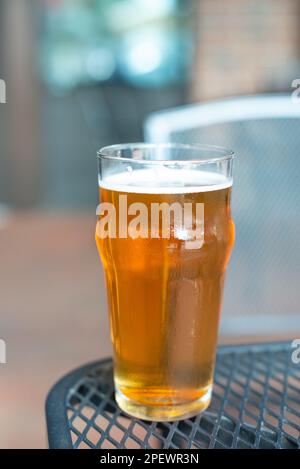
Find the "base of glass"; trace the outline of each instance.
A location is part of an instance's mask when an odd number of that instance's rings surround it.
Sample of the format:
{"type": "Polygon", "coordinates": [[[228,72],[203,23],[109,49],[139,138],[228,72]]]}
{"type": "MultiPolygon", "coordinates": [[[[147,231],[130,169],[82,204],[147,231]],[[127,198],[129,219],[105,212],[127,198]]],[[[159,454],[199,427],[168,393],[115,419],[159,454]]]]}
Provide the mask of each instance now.
{"type": "Polygon", "coordinates": [[[143,420],[156,421],[172,421],[190,418],[206,410],[210,403],[212,392],[212,386],[210,386],[206,392],[198,399],[194,401],[182,404],[169,405],[163,406],[159,404],[153,406],[141,404],[126,397],[120,390],[116,389],[115,396],[116,401],[122,411],[130,416],[132,416],[143,420]]]}

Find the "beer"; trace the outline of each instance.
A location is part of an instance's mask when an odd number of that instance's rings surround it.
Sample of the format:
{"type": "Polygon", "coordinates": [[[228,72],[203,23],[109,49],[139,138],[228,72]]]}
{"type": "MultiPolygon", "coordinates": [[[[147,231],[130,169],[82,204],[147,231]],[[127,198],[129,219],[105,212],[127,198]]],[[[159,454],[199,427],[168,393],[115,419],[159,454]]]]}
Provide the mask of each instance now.
{"type": "MultiPolygon", "coordinates": [[[[100,202],[113,204],[116,212],[116,224],[115,237],[103,236],[103,225],[97,222],[96,241],[104,268],[108,295],[111,335],[114,351],[114,371],[117,402],[124,411],[141,418],[153,420],[172,420],[194,415],[208,406],[211,394],[217,336],[225,272],[234,240],[234,225],[231,217],[230,202],[232,179],[221,174],[195,170],[175,169],[166,171],[162,168],[153,175],[153,170],[141,170],[109,176],[104,181],[100,181],[100,202]],[[172,204],[176,203],[183,207],[185,203],[204,206],[204,217],[202,243],[194,248],[188,245],[190,231],[177,226],[171,216],[170,237],[151,236],[151,209],[154,204],[172,204]],[[121,196],[126,196],[127,206],[138,203],[146,206],[148,215],[147,233],[140,237],[120,236],[121,223],[119,219],[121,196]]],[[[126,221],[129,225],[134,215],[129,214],[126,221]]],[[[193,227],[196,221],[193,213],[193,227]]],[[[159,234],[163,234],[159,226],[159,234]]]]}

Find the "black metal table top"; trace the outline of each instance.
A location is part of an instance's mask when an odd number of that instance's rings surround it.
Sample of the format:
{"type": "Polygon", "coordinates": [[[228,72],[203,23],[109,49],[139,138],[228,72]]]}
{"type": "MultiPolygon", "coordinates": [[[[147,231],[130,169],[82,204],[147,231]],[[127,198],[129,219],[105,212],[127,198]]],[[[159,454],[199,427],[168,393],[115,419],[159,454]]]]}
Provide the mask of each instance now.
{"type": "Polygon", "coordinates": [[[218,351],[212,402],[207,411],[193,418],[174,422],[148,422],[126,416],[115,403],[111,359],[89,364],[74,371],[59,381],[52,389],[47,398],[46,409],[49,443],[50,448],[78,448],[129,449],[150,448],[154,449],[171,448],[191,449],[206,448],[300,448],[300,364],[292,363],[292,350],[290,343],[267,344],[219,347],[218,351]]]}

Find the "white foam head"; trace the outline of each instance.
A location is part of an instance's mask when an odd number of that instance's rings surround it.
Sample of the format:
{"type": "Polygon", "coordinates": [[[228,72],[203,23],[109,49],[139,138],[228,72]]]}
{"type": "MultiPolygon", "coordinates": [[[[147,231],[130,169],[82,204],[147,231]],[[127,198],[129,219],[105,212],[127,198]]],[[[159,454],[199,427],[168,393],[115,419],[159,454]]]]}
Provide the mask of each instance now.
{"type": "Polygon", "coordinates": [[[108,176],[103,180],[99,178],[99,187],[114,191],[133,193],[156,194],[174,194],[203,192],[220,190],[232,186],[232,179],[221,174],[210,172],[193,170],[160,168],[155,168],[124,172],[108,176]]]}

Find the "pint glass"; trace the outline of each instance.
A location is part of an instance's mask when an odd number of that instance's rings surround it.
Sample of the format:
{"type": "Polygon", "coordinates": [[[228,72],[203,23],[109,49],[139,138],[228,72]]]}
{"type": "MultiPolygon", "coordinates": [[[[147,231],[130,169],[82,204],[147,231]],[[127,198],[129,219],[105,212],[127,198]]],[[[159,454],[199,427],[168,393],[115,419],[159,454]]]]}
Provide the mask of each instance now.
{"type": "Polygon", "coordinates": [[[124,412],[145,420],[168,421],[190,417],[204,410],[209,404],[211,396],[217,337],[225,273],[234,240],[234,228],[230,205],[232,177],[233,152],[216,146],[172,144],[130,144],[105,147],[98,152],[100,204],[97,213],[96,241],[105,273],[109,311],[111,336],[114,353],[115,400],[124,412]]]}

